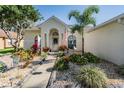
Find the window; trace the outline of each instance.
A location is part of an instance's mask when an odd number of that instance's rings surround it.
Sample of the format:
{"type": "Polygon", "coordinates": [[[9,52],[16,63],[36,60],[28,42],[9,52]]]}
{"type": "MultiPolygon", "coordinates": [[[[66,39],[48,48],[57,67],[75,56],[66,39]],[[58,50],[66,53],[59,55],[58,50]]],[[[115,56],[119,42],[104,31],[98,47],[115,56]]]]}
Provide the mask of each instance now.
{"type": "Polygon", "coordinates": [[[75,46],[76,48],[76,37],[72,35],[71,34],[68,38],[68,48],[73,49],[74,49],[75,46]]]}
{"type": "Polygon", "coordinates": [[[58,32],[53,32],[52,36],[58,36],[58,32]]]}

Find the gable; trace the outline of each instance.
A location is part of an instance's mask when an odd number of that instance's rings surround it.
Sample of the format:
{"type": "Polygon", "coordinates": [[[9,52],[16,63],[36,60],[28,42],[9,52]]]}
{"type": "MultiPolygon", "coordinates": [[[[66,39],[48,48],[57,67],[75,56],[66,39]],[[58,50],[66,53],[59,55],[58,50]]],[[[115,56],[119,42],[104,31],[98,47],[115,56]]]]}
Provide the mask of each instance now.
{"type": "Polygon", "coordinates": [[[54,25],[52,24],[60,25],[66,27],[67,27],[69,26],[62,21],[56,17],[54,16],[53,16],[49,18],[45,21],[37,26],[38,27],[44,27],[44,25],[54,25]]]}

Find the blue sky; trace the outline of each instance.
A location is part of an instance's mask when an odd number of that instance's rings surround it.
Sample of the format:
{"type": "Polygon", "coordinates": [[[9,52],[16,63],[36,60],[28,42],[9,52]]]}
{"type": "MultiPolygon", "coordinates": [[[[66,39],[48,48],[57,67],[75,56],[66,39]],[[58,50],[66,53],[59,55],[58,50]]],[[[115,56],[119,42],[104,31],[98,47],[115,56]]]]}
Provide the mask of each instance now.
{"type": "MultiPolygon", "coordinates": [[[[45,20],[54,15],[55,16],[62,20],[63,21],[67,24],[74,24],[75,22],[75,20],[74,19],[70,20],[68,20],[68,13],[72,10],[79,10],[80,12],[84,12],[82,11],[88,6],[82,5],[38,5],[40,6],[35,6],[38,10],[39,8],[40,13],[41,13],[45,20]]],[[[108,20],[109,19],[122,13],[124,13],[124,5],[103,5],[98,7],[100,7],[100,12],[96,15],[95,15],[97,23],[95,24],[99,24],[103,22],[108,20]]]]}

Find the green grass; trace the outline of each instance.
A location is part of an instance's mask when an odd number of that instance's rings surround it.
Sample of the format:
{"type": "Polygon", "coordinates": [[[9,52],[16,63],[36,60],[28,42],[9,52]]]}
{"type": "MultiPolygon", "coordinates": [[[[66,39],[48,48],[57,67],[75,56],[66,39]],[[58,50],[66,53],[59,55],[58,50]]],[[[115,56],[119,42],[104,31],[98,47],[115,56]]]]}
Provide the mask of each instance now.
{"type": "Polygon", "coordinates": [[[14,48],[7,48],[5,49],[0,49],[0,54],[4,54],[11,53],[14,51],[14,48]]]}

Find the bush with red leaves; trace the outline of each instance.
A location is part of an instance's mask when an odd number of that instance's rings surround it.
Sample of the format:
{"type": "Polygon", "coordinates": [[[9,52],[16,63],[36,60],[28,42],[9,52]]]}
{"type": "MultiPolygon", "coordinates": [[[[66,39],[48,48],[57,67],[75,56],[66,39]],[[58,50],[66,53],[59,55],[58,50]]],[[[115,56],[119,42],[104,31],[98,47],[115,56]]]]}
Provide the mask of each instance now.
{"type": "Polygon", "coordinates": [[[47,52],[51,50],[50,49],[49,47],[43,47],[43,52],[47,52]]]}
{"type": "Polygon", "coordinates": [[[63,45],[59,46],[59,51],[64,51],[68,49],[66,45],[63,45]]]}

